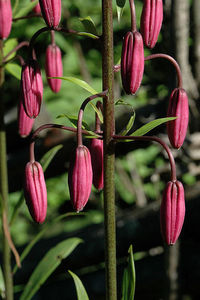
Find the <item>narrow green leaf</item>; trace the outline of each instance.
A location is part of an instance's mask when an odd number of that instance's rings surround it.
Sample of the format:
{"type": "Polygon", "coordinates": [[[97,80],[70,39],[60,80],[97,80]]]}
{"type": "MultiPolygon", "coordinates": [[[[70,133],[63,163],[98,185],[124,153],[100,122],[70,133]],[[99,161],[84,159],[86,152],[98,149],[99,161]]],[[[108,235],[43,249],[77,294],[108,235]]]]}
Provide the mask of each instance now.
{"type": "Polygon", "coordinates": [[[60,264],[62,260],[66,258],[75,249],[78,244],[82,242],[82,240],[78,238],[71,238],[61,242],[47,252],[47,253],[39,263],[33,272],[20,298],[20,300],[27,300],[31,299],[38,290],[40,287],[60,264]]]}
{"type": "Polygon", "coordinates": [[[79,32],[75,34],[79,36],[84,36],[94,39],[99,39],[99,36],[95,35],[91,33],[85,32],[79,32]]]}
{"type": "Polygon", "coordinates": [[[128,106],[132,107],[132,105],[128,103],[121,99],[118,99],[115,103],[116,106],[121,105],[128,106]]]}
{"type": "MultiPolygon", "coordinates": [[[[3,49],[4,56],[5,56],[18,45],[18,42],[16,38],[11,38],[7,40],[6,40],[4,44],[3,49]]],[[[11,59],[15,56],[16,52],[13,52],[9,57],[9,59],[11,59]]]]}
{"type": "Polygon", "coordinates": [[[7,63],[5,66],[5,68],[8,72],[19,80],[21,80],[21,68],[18,64],[12,63],[7,63]]]}
{"type": "Polygon", "coordinates": [[[95,105],[91,102],[89,102],[89,103],[97,114],[101,123],[103,124],[103,115],[101,111],[95,106],[97,105],[95,105]]]}
{"type": "Polygon", "coordinates": [[[86,31],[95,35],[99,35],[97,33],[96,27],[94,23],[94,22],[90,16],[88,16],[84,18],[79,18],[79,19],[83,25],[86,31]]]}
{"type": "Polygon", "coordinates": [[[18,10],[13,17],[16,18],[24,17],[25,16],[30,12],[31,12],[34,7],[35,7],[38,2],[38,0],[36,0],[34,1],[29,3],[27,2],[25,6],[21,7],[23,6],[18,6],[18,10]]]}
{"type": "Polygon", "coordinates": [[[73,77],[49,77],[51,78],[55,78],[65,80],[73,83],[81,87],[86,90],[90,93],[93,94],[97,94],[98,92],[94,89],[86,82],[77,78],[73,77]]]}
{"type": "Polygon", "coordinates": [[[132,133],[131,136],[142,136],[144,135],[153,129],[160,125],[169,121],[171,121],[177,118],[175,117],[169,117],[167,118],[162,118],[154,120],[144,125],[132,133]]]}
{"type": "Polygon", "coordinates": [[[5,285],[3,275],[2,269],[0,266],[0,294],[3,300],[5,297],[5,285]]]}
{"type": "Polygon", "coordinates": [[[44,172],[45,172],[50,163],[56,154],[63,146],[64,145],[58,145],[54,147],[44,154],[40,161],[41,164],[44,172]]]}
{"type": "Polygon", "coordinates": [[[128,134],[128,133],[131,129],[133,126],[135,119],[135,112],[133,112],[133,114],[130,118],[128,124],[127,122],[126,128],[119,134],[123,136],[124,136],[128,134]]]}
{"type": "Polygon", "coordinates": [[[68,270],[69,273],[72,277],[74,281],[76,289],[77,296],[77,300],[89,300],[89,298],[85,289],[81,281],[77,275],[72,272],[73,271],[68,270]]]}
{"type": "MultiPolygon", "coordinates": [[[[64,218],[66,218],[70,216],[77,216],[77,213],[71,212],[72,213],[67,213],[60,215],[56,218],[52,220],[48,223],[46,223],[40,232],[36,235],[35,236],[31,241],[25,248],[21,254],[20,257],[20,262],[22,263],[23,261],[29,253],[33,247],[42,237],[47,230],[50,230],[51,226],[55,224],[64,218]]],[[[16,264],[13,270],[13,273],[14,275],[18,268],[18,267],[16,264]]],[[[79,213],[79,217],[82,214],[84,213],[79,213]]]]}
{"type": "Polygon", "coordinates": [[[129,248],[128,253],[129,253],[128,260],[128,266],[125,268],[123,276],[122,285],[122,296],[121,300],[132,300],[134,299],[135,291],[135,284],[136,278],[134,261],[133,256],[132,244],[129,248]]]}
{"type": "Polygon", "coordinates": [[[123,12],[124,7],[126,2],[126,0],[116,0],[117,10],[118,23],[119,22],[120,22],[123,12]]]}
{"type": "MultiPolygon", "coordinates": [[[[66,118],[70,121],[73,126],[73,127],[77,128],[78,118],[78,116],[75,116],[66,114],[62,114],[56,117],[57,118],[61,118],[65,117],[66,118]]],[[[83,119],[82,124],[82,129],[90,130],[89,126],[83,119]]]]}

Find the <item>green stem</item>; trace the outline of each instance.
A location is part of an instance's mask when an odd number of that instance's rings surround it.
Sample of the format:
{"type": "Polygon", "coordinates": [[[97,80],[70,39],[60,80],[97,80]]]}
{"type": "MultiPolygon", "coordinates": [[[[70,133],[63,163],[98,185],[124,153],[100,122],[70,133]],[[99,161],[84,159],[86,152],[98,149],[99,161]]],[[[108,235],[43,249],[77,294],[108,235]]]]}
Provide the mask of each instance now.
{"type": "Polygon", "coordinates": [[[113,35],[112,4],[112,0],[102,0],[102,24],[103,28],[102,43],[102,51],[103,85],[103,90],[108,90],[108,95],[104,99],[103,103],[104,117],[104,213],[105,235],[105,254],[106,258],[105,262],[106,266],[106,300],[117,300],[116,268],[116,241],[115,208],[115,196],[114,175],[115,153],[114,143],[112,141],[112,136],[115,130],[114,115],[114,94],[113,92],[114,88],[113,55],[113,35]]]}
{"type": "MultiPolygon", "coordinates": [[[[4,67],[0,67],[0,184],[1,206],[1,210],[2,224],[9,226],[5,223],[8,219],[8,186],[7,167],[6,144],[6,134],[4,120],[4,114],[3,95],[4,71],[4,67]]],[[[5,284],[6,300],[13,300],[13,285],[11,269],[11,261],[10,250],[8,242],[4,231],[5,227],[3,227],[3,271],[5,284]]],[[[4,41],[0,40],[0,63],[3,58],[3,42],[4,41]]]]}

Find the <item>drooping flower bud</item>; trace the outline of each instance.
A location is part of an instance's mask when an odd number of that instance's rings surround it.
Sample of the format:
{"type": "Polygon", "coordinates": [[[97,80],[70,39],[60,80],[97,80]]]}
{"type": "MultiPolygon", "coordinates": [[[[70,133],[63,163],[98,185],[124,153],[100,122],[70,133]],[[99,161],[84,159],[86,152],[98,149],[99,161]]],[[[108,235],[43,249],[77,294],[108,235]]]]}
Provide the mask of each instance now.
{"type": "Polygon", "coordinates": [[[144,43],[147,47],[152,48],[154,47],[157,41],[160,30],[162,25],[163,17],[163,4],[162,0],[144,0],[143,10],[141,16],[141,33],[143,37],[144,41],[144,43]]]}
{"type": "Polygon", "coordinates": [[[50,28],[54,28],[58,27],[61,17],[61,0],[39,0],[40,5],[42,14],[44,19],[46,23],[50,28]]]}
{"type": "Polygon", "coordinates": [[[177,181],[174,182],[170,181],[167,185],[164,192],[160,210],[160,215],[161,231],[163,238],[167,244],[168,245],[174,245],[179,236],[183,225],[185,214],[185,205],[184,190],[183,186],[181,182],[177,181]]]}
{"type": "MultiPolygon", "coordinates": [[[[34,6],[33,10],[35,13],[36,14],[41,14],[41,10],[40,5],[38,2],[35,7],[34,6]]],[[[30,0],[33,1],[35,0],[30,0]]]]}
{"type": "Polygon", "coordinates": [[[18,107],[18,127],[19,133],[21,137],[27,137],[30,133],[32,129],[34,121],[34,119],[29,118],[26,113],[24,109],[23,103],[21,99],[20,100],[18,107]]]}
{"type": "Polygon", "coordinates": [[[90,150],[92,163],[93,177],[93,183],[97,190],[102,190],[104,185],[103,174],[103,140],[96,139],[92,139],[91,141],[90,150]]]}
{"type": "Polygon", "coordinates": [[[10,0],[0,0],[0,39],[6,39],[9,35],[11,30],[12,22],[12,9],[10,0]]]}
{"type": "Polygon", "coordinates": [[[138,89],[140,86],[143,77],[144,67],[144,57],[143,40],[141,35],[138,31],[132,32],[131,31],[127,33],[126,34],[124,38],[121,59],[121,70],[122,84],[124,89],[127,94],[135,94],[138,89]]]}
{"type": "Polygon", "coordinates": [[[31,118],[36,118],[38,115],[40,111],[41,104],[43,95],[43,84],[41,75],[40,70],[38,64],[36,60],[30,60],[29,62],[22,67],[21,84],[22,88],[22,92],[24,107],[26,114],[31,118]]]}
{"type": "Polygon", "coordinates": [[[187,94],[185,90],[181,88],[177,88],[172,91],[170,98],[167,115],[169,117],[177,117],[176,119],[167,123],[167,131],[170,142],[173,147],[177,149],[181,147],[184,141],[186,135],[188,124],[189,118],[189,114],[188,99],[187,94]]]}
{"type": "Polygon", "coordinates": [[[74,209],[78,212],[82,210],[86,204],[90,195],[92,183],[92,176],[93,178],[92,171],[91,158],[90,153],[87,147],[81,145],[76,148],[76,151],[73,158],[70,163],[68,179],[70,194],[71,200],[73,204],[74,209]]]}
{"type": "MultiPolygon", "coordinates": [[[[62,77],[63,74],[62,59],[60,48],[58,46],[54,44],[50,44],[47,48],[46,53],[45,66],[46,76],[49,77],[62,77]]],[[[56,93],[59,92],[59,91],[61,87],[61,80],[59,79],[55,79],[47,78],[48,82],[49,85],[52,91],[56,93]]]]}
{"type": "Polygon", "coordinates": [[[46,217],[47,207],[47,193],[44,175],[41,165],[37,162],[28,162],[25,169],[25,195],[26,203],[28,207],[30,213],[34,221],[38,223],[43,223],[46,217]]]}

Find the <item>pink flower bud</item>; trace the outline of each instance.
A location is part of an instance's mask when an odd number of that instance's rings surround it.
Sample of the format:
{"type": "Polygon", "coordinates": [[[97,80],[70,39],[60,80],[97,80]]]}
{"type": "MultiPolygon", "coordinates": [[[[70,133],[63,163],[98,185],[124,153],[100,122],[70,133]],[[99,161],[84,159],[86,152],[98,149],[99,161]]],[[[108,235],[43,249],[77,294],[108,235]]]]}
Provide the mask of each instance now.
{"type": "Polygon", "coordinates": [[[170,98],[167,115],[169,117],[177,117],[177,119],[168,122],[167,125],[167,131],[169,139],[171,143],[172,147],[177,148],[177,149],[181,147],[184,141],[186,134],[188,125],[189,117],[188,99],[187,94],[185,90],[181,88],[177,88],[172,91],[170,98]]]}
{"type": "Polygon", "coordinates": [[[102,190],[104,185],[103,174],[103,140],[96,139],[92,139],[91,141],[90,150],[92,163],[93,177],[93,183],[97,190],[102,190]]]}
{"type": "Polygon", "coordinates": [[[48,27],[54,28],[58,27],[61,17],[61,0],[39,0],[40,5],[43,17],[48,27]]]}
{"type": "Polygon", "coordinates": [[[121,59],[121,70],[122,84],[124,89],[127,94],[135,94],[136,92],[140,86],[143,77],[144,65],[144,57],[143,40],[141,34],[138,32],[131,32],[131,31],[127,33],[126,34],[124,38],[121,59]]]}
{"type": "Polygon", "coordinates": [[[92,183],[92,176],[93,178],[92,171],[91,158],[90,153],[87,147],[86,147],[82,145],[76,148],[76,151],[74,156],[71,162],[70,163],[68,179],[70,194],[74,209],[78,212],[82,210],[86,204],[90,195],[92,183]]]}
{"type": "MultiPolygon", "coordinates": [[[[37,14],[41,14],[41,10],[40,5],[38,2],[35,7],[33,9],[34,13],[37,14]]],[[[30,0],[33,1],[35,0],[30,0]]]]}
{"type": "Polygon", "coordinates": [[[168,245],[174,245],[179,236],[183,225],[185,214],[185,208],[184,189],[182,183],[178,181],[175,182],[169,181],[164,192],[160,210],[161,233],[162,233],[163,238],[167,244],[168,245]]]}
{"type": "Polygon", "coordinates": [[[33,60],[32,60],[25,64],[22,68],[21,82],[24,107],[27,115],[31,118],[36,118],[38,115],[40,111],[41,104],[43,95],[43,84],[41,75],[39,67],[37,61],[33,60]]]}
{"type": "Polygon", "coordinates": [[[9,35],[11,30],[12,22],[12,9],[10,0],[0,0],[0,39],[6,39],[9,35]]]}
{"type": "Polygon", "coordinates": [[[47,205],[47,195],[46,186],[45,182],[44,175],[41,165],[37,162],[28,162],[25,169],[25,197],[28,208],[31,215],[34,221],[38,223],[43,223],[46,217],[47,205]]]}
{"type": "Polygon", "coordinates": [[[30,133],[32,129],[34,121],[34,119],[29,118],[26,113],[24,109],[23,103],[21,99],[18,106],[18,125],[19,133],[21,137],[27,137],[30,133]]]}
{"type": "Polygon", "coordinates": [[[144,4],[142,13],[141,18],[141,33],[143,37],[145,45],[150,48],[154,47],[157,41],[160,30],[162,25],[163,17],[163,4],[162,0],[144,0],[144,4]]]}
{"type": "MultiPolygon", "coordinates": [[[[45,66],[46,76],[49,77],[62,77],[63,74],[62,59],[60,48],[56,45],[55,44],[51,44],[47,47],[46,54],[45,66]]],[[[58,93],[61,87],[61,80],[59,79],[53,79],[47,78],[48,82],[49,85],[53,92],[58,93]]]]}

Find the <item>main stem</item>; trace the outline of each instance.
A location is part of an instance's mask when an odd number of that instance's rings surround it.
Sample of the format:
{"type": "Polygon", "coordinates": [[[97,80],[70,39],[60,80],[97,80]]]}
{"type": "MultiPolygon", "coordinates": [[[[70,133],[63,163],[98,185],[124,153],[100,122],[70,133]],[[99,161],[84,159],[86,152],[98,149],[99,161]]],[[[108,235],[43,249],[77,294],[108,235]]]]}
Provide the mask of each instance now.
{"type": "Polygon", "coordinates": [[[105,235],[105,253],[106,261],[105,259],[106,269],[106,300],[117,300],[116,268],[116,241],[115,208],[115,197],[114,176],[115,154],[114,144],[112,141],[112,136],[115,130],[114,115],[114,90],[113,59],[113,30],[112,7],[112,0],[102,0],[102,25],[103,29],[102,40],[102,58],[103,80],[103,91],[108,89],[108,93],[103,102],[104,118],[104,213],[105,235]]]}
{"type": "MultiPolygon", "coordinates": [[[[8,180],[7,171],[6,138],[6,134],[4,120],[4,116],[3,93],[2,88],[3,90],[4,76],[4,69],[1,65],[3,54],[3,42],[4,41],[0,40],[0,189],[1,207],[1,211],[2,223],[7,222],[8,218],[8,180]]],[[[13,300],[13,286],[11,266],[11,261],[10,250],[8,242],[5,235],[4,228],[3,229],[3,257],[3,270],[5,285],[6,300],[13,300]]]]}

